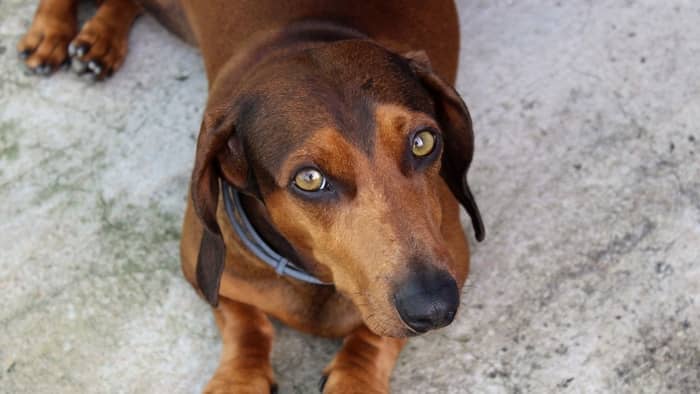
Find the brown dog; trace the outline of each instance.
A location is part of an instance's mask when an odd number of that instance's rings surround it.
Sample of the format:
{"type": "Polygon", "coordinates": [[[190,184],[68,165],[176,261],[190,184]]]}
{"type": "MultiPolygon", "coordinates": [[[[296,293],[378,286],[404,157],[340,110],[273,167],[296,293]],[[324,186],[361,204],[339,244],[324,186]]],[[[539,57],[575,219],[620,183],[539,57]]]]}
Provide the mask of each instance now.
{"type": "Polygon", "coordinates": [[[95,15],[76,36],[75,0],[42,0],[30,31],[18,46],[29,68],[46,74],[70,57],[100,79],[118,68],[125,55],[129,26],[144,7],[181,38],[200,46],[211,88],[198,141],[181,243],[182,267],[186,278],[212,304],[224,345],[219,368],[207,386],[206,392],[268,392],[276,386],[269,357],[274,332],[268,315],[302,331],[324,336],[345,337],[344,345],[325,371],[325,392],[387,393],[390,375],[406,337],[444,326],[453,320],[469,267],[469,249],[459,221],[459,202],[469,212],[478,240],[485,235],[480,215],[465,179],[473,155],[473,134],[468,110],[454,89],[460,35],[453,1],[388,0],[372,2],[312,0],[158,1],[105,0],[95,15]],[[247,238],[232,228],[244,212],[268,248],[285,257],[274,270],[247,238]],[[287,260],[321,284],[282,275],[287,260]],[[229,212],[230,186],[241,205],[229,212]]]}

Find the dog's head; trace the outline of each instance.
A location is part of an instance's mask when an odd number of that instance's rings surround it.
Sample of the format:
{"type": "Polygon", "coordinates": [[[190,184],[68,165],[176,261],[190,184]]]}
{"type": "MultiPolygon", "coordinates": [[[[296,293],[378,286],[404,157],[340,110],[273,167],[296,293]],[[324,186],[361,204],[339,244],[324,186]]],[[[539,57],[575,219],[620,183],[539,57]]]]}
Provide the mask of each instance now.
{"type": "Polygon", "coordinates": [[[459,293],[468,273],[469,256],[452,256],[443,235],[443,200],[453,196],[468,210],[478,240],[485,235],[479,211],[465,179],[473,155],[473,136],[470,115],[458,94],[432,71],[424,52],[397,55],[367,41],[350,40],[312,49],[257,66],[233,92],[225,84],[214,84],[200,134],[191,188],[194,207],[205,228],[197,269],[198,285],[209,302],[216,305],[224,248],[216,218],[220,178],[263,202],[274,228],[288,241],[307,269],[321,279],[333,282],[337,289],[353,301],[369,328],[381,335],[405,336],[450,324],[459,304],[459,293]]]}

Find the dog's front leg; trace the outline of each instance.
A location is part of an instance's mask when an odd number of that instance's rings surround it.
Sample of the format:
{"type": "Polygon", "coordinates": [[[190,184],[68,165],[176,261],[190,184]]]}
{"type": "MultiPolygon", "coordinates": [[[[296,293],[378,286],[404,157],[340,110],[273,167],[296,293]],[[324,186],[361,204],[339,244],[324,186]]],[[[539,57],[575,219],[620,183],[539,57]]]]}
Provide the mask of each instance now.
{"type": "Polygon", "coordinates": [[[121,66],[126,56],[127,52],[129,31],[134,20],[142,11],[142,7],[133,0],[104,0],[93,17],[85,23],[80,32],[71,43],[68,50],[72,60],[73,69],[79,73],[88,72],[97,79],[102,79],[109,76],[121,66]]]}
{"type": "Polygon", "coordinates": [[[220,364],[211,380],[204,389],[204,393],[268,393],[277,391],[270,360],[270,354],[274,333],[273,327],[267,316],[255,307],[226,299],[220,297],[219,306],[214,311],[216,322],[220,330],[223,343],[220,364]]]}
{"type": "Polygon", "coordinates": [[[322,386],[323,392],[336,394],[343,393],[356,393],[360,394],[389,393],[389,380],[399,354],[405,343],[405,339],[382,337],[375,334],[363,325],[346,337],[340,350],[324,371],[324,382],[322,386]]]}
{"type": "Polygon", "coordinates": [[[38,7],[31,25],[27,33],[17,44],[17,49],[29,70],[42,75],[48,75],[68,59],[68,45],[77,33],[77,0],[41,0],[38,7]]]}

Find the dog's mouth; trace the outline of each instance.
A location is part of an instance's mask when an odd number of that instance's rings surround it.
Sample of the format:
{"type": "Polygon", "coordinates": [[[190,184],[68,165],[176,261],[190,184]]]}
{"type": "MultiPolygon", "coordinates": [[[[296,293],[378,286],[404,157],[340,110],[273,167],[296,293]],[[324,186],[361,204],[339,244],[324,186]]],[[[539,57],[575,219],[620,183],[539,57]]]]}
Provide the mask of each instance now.
{"type": "Polygon", "coordinates": [[[408,337],[414,337],[419,336],[428,332],[430,330],[426,331],[418,331],[410,326],[401,318],[401,322],[403,323],[407,330],[405,336],[408,337]]]}
{"type": "Polygon", "coordinates": [[[451,312],[448,317],[439,321],[437,324],[429,321],[422,322],[420,326],[415,323],[410,324],[396,311],[393,316],[388,316],[380,317],[379,313],[374,313],[370,312],[366,316],[363,312],[363,320],[366,326],[376,334],[382,336],[402,338],[407,337],[414,337],[422,335],[436,329],[442,328],[448,325],[453,321],[455,314],[451,312]]]}
{"type": "Polygon", "coordinates": [[[456,281],[447,272],[440,270],[433,270],[426,272],[419,272],[400,284],[389,298],[386,303],[381,303],[384,307],[379,307],[369,300],[360,300],[356,304],[362,315],[365,324],[373,331],[379,335],[396,337],[408,337],[417,336],[446,326],[452,323],[456,315],[460,302],[460,293],[456,281]]]}

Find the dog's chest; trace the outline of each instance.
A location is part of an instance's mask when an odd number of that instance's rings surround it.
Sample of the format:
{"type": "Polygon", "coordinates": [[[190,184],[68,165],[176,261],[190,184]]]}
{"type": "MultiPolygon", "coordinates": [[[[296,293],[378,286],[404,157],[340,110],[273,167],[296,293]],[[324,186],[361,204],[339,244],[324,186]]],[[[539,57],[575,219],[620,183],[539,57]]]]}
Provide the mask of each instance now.
{"type": "Polygon", "coordinates": [[[294,285],[284,279],[275,276],[268,279],[260,279],[252,281],[248,278],[242,279],[228,272],[223,275],[221,284],[220,293],[224,297],[255,306],[293,328],[316,335],[332,337],[344,336],[363,323],[361,316],[350,300],[332,288],[309,285],[294,285]]]}

